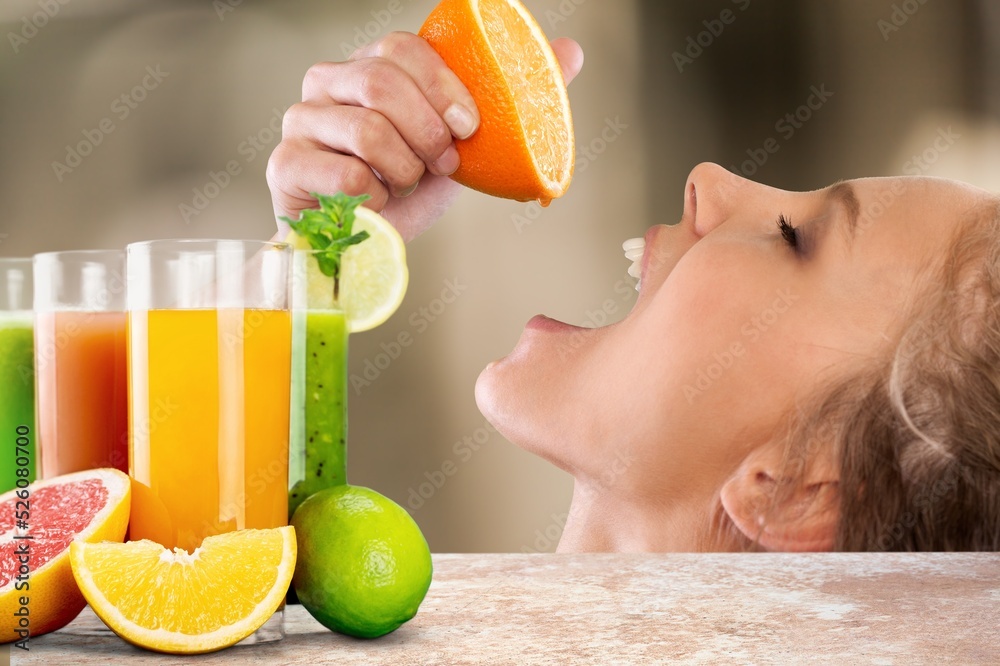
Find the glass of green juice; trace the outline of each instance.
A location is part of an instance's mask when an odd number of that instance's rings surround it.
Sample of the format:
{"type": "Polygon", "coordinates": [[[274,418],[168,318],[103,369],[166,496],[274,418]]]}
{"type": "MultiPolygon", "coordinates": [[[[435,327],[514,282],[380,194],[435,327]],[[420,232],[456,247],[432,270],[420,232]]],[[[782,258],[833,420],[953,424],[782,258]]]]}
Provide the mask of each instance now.
{"type": "Polygon", "coordinates": [[[315,251],[295,249],[293,256],[291,297],[292,317],[292,359],[290,419],[289,480],[289,518],[306,497],[325,488],[346,483],[348,355],[348,332],[344,313],[339,307],[334,279],[320,272],[315,251]]]}
{"type": "Polygon", "coordinates": [[[32,258],[1,258],[0,263],[0,442],[4,443],[0,451],[0,493],[15,488],[19,477],[29,482],[35,479],[36,459],[35,443],[34,372],[32,258]]]}

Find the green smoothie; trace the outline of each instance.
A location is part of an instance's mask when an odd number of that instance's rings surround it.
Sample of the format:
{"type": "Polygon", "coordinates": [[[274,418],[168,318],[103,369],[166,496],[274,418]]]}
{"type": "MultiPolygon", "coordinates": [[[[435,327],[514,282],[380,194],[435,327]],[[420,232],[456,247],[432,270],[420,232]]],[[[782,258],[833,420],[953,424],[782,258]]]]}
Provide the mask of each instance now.
{"type": "Polygon", "coordinates": [[[0,492],[5,492],[15,487],[17,470],[21,465],[29,469],[29,481],[35,478],[35,463],[34,366],[32,312],[0,312],[0,492]],[[27,438],[28,444],[20,447],[22,451],[17,450],[19,437],[27,438]]]}
{"type": "Polygon", "coordinates": [[[290,455],[289,460],[289,518],[306,497],[320,490],[346,482],[347,401],[348,379],[347,373],[348,335],[344,313],[338,310],[304,310],[294,313],[293,325],[290,455]]]}

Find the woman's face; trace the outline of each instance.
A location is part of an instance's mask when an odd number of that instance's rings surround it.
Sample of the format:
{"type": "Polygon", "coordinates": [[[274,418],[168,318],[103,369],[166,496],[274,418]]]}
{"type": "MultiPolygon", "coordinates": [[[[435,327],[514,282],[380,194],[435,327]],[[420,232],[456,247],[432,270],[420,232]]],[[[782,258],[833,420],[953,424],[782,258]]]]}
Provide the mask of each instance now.
{"type": "Polygon", "coordinates": [[[792,407],[820,387],[886,350],[900,329],[906,308],[938,266],[953,235],[991,195],[955,182],[926,178],[884,178],[849,181],[816,192],[787,192],[747,181],[713,164],[701,164],[690,173],[684,192],[684,213],[678,225],[657,225],[647,231],[639,298],[629,316],[621,323],[598,329],[581,329],[539,316],[529,322],[513,352],[483,370],[475,389],[480,409],[509,439],[572,473],[578,479],[609,490],[661,500],[713,497],[752,451],[770,442],[792,407]],[[780,215],[796,230],[779,229],[780,215]]]}

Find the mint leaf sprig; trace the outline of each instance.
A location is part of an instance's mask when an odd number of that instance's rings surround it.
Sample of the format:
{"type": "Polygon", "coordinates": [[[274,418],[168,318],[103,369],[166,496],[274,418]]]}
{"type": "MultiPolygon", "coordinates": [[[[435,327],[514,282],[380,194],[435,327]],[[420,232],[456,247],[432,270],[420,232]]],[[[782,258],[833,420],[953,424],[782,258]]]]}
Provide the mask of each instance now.
{"type": "Polygon", "coordinates": [[[301,211],[298,220],[282,217],[297,234],[307,239],[313,249],[317,251],[315,255],[321,271],[325,275],[334,278],[335,288],[335,297],[339,296],[339,276],[342,253],[349,247],[367,239],[369,235],[366,230],[355,234],[352,231],[356,208],[371,198],[368,194],[354,197],[339,192],[333,195],[310,193],[318,202],[321,208],[301,211]]]}

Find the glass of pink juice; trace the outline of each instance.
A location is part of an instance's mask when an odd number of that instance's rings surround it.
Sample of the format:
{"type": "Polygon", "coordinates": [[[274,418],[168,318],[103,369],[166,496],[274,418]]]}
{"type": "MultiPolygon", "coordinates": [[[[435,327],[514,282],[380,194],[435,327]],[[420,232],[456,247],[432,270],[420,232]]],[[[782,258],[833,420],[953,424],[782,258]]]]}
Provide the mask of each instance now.
{"type": "Polygon", "coordinates": [[[128,472],[128,428],[125,290],[124,276],[125,252],[118,250],[99,250],[44,253],[34,256],[36,403],[39,437],[40,477],[45,478],[87,469],[112,467],[128,472]]]}

